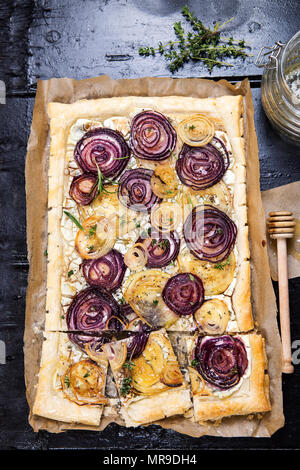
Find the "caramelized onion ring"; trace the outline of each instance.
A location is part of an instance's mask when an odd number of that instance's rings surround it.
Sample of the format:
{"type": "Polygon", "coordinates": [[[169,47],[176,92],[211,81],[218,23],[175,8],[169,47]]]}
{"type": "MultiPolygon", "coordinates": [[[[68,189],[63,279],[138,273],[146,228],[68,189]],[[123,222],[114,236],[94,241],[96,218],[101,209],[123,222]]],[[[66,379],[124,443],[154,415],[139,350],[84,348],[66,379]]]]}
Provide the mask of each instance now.
{"type": "Polygon", "coordinates": [[[101,344],[101,348],[99,345],[99,342],[93,341],[95,342],[89,342],[84,345],[84,348],[86,353],[89,357],[91,359],[95,362],[100,364],[107,359],[106,358],[101,344]]]}
{"type": "Polygon", "coordinates": [[[183,378],[176,359],[169,359],[171,360],[167,361],[161,375],[161,382],[168,386],[169,387],[178,387],[182,385],[183,383],[183,378]]]}
{"type": "Polygon", "coordinates": [[[104,349],[111,366],[114,371],[119,371],[122,367],[126,360],[127,356],[127,349],[126,342],[124,341],[119,341],[114,343],[105,345],[104,349]]]}
{"type": "Polygon", "coordinates": [[[81,257],[85,259],[95,259],[105,255],[113,248],[116,238],[116,221],[103,216],[93,216],[86,219],[81,223],[84,230],[78,230],[75,241],[75,247],[81,257]]]}
{"type": "Polygon", "coordinates": [[[151,224],[158,230],[162,232],[169,232],[174,230],[178,227],[181,222],[182,218],[182,212],[180,207],[177,203],[167,202],[163,202],[154,208],[151,213],[151,224]]]}
{"type": "Polygon", "coordinates": [[[141,395],[150,396],[160,392],[166,388],[166,386],[160,382],[160,378],[158,374],[154,371],[150,363],[141,355],[133,360],[134,365],[130,373],[135,393],[141,395]]]}
{"type": "Polygon", "coordinates": [[[215,132],[215,128],[214,123],[210,120],[204,115],[200,114],[195,114],[185,119],[180,122],[178,128],[178,132],[179,136],[183,142],[191,146],[197,147],[206,145],[211,141],[213,137],[215,132]]]}
{"type": "Polygon", "coordinates": [[[167,328],[173,324],[179,317],[171,310],[167,306],[163,300],[161,295],[164,287],[170,275],[158,269],[148,269],[132,274],[127,280],[124,287],[124,295],[125,299],[131,306],[134,311],[150,326],[154,328],[164,327],[167,328]]]}
{"type": "Polygon", "coordinates": [[[188,248],[184,248],[177,257],[181,267],[182,272],[189,272],[198,275],[201,279],[203,283],[205,291],[205,295],[209,296],[221,294],[230,286],[234,278],[236,262],[234,251],[231,252],[228,258],[219,264],[200,260],[189,252],[188,248]]]}
{"type": "Polygon", "coordinates": [[[151,186],[153,191],[155,195],[161,198],[169,198],[173,197],[177,194],[178,188],[178,180],[174,169],[167,165],[158,165],[154,170],[153,174],[151,178],[151,186]]]}
{"type": "Polygon", "coordinates": [[[200,331],[206,334],[211,335],[222,335],[226,330],[228,323],[230,319],[230,315],[229,310],[225,302],[216,298],[205,301],[198,310],[194,313],[194,317],[198,327],[200,331]]]}
{"type": "Polygon", "coordinates": [[[89,360],[82,360],[70,366],[62,377],[61,381],[64,394],[69,400],[74,402],[79,405],[94,405],[105,404],[106,400],[103,395],[103,390],[105,377],[102,368],[89,360]]]}
{"type": "Polygon", "coordinates": [[[146,249],[144,245],[141,243],[135,243],[126,253],[124,257],[124,262],[127,267],[132,271],[138,271],[142,269],[142,268],[146,266],[148,258],[148,254],[146,249]]]}

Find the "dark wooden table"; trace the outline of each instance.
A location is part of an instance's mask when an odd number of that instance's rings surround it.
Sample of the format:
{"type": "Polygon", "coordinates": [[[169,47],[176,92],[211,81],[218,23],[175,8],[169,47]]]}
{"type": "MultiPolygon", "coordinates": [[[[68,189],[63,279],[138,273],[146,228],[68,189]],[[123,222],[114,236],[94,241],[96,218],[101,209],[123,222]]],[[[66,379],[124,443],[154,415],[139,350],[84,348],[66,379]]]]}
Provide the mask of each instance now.
{"type": "MultiPolygon", "coordinates": [[[[26,402],[23,369],[23,336],[25,301],[28,267],[26,248],[24,169],[26,146],[30,128],[37,79],[55,77],[85,78],[107,73],[113,78],[129,78],[147,76],[170,76],[165,62],[159,58],[142,58],[137,52],[140,46],[157,44],[159,40],[166,41],[174,36],[171,30],[173,22],[179,20],[181,8],[186,2],[205,24],[235,18],[225,29],[226,34],[245,39],[250,45],[254,57],[235,61],[234,68],[218,68],[210,75],[202,64],[189,64],[173,76],[178,77],[204,77],[216,79],[224,77],[234,82],[248,76],[251,82],[260,155],[262,191],[300,179],[299,149],[282,142],[269,125],[262,110],[260,100],[260,70],[255,67],[254,60],[260,47],[273,44],[278,40],[285,42],[300,29],[298,0],[248,0],[196,0],[187,2],[179,0],[20,0],[10,1],[0,0],[0,79],[5,82],[7,89],[6,105],[0,105],[0,151],[1,159],[0,178],[1,210],[0,237],[1,282],[0,289],[0,339],[6,343],[6,364],[0,364],[0,449],[54,449],[58,448],[107,449],[208,449],[219,448],[280,449],[299,448],[300,422],[300,367],[296,365],[294,375],[283,377],[284,403],[286,425],[270,439],[229,439],[205,437],[196,439],[153,425],[146,428],[124,429],[113,423],[101,433],[74,431],[58,435],[42,432],[35,434],[27,423],[28,407],[26,402]]],[[[290,281],[292,340],[300,339],[299,296],[300,278],[290,281]]]]}

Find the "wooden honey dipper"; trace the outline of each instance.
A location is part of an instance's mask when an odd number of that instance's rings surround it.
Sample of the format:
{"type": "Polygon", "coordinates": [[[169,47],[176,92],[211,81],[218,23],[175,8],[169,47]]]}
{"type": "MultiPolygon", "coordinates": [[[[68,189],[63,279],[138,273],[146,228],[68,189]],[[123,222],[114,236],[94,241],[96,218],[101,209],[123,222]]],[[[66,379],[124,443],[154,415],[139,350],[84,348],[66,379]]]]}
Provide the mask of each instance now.
{"type": "Polygon", "coordinates": [[[293,373],[294,369],[292,364],[291,349],[290,319],[289,302],[288,281],[287,258],[287,238],[293,238],[295,223],[292,212],[286,211],[278,211],[274,212],[270,212],[267,222],[268,230],[271,239],[277,239],[278,276],[279,290],[279,300],[280,322],[282,346],[282,372],[287,373],[293,373]]]}

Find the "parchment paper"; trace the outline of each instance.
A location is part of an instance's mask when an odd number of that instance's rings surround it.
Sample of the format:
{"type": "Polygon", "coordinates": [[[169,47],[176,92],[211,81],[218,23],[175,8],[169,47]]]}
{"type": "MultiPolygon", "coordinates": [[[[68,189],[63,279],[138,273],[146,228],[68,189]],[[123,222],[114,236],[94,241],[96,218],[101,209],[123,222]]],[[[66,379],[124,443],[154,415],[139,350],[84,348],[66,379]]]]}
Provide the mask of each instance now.
{"type": "MultiPolygon", "coordinates": [[[[287,239],[288,255],[288,275],[290,279],[300,276],[300,206],[299,202],[300,198],[300,181],[262,192],[262,199],[265,211],[265,216],[267,221],[269,212],[274,211],[287,210],[292,212],[296,222],[294,239],[287,239]]],[[[268,251],[271,275],[271,276],[274,281],[278,281],[277,255],[276,240],[270,238],[267,233],[268,251]]]]}
{"type": "Polygon", "coordinates": [[[99,428],[67,424],[32,415],[42,342],[42,328],[45,314],[46,282],[46,258],[44,254],[47,244],[47,170],[49,151],[48,144],[48,130],[47,103],[51,101],[69,103],[82,99],[118,96],[166,96],[175,95],[201,98],[240,94],[244,96],[244,114],[247,162],[247,179],[250,239],[252,263],[252,295],[253,311],[260,330],[266,339],[269,368],[272,411],[264,415],[262,419],[255,417],[233,417],[224,419],[219,426],[214,425],[202,426],[182,417],[174,417],[165,419],[156,424],[192,436],[200,436],[205,434],[219,436],[270,436],[284,424],[282,405],[280,341],[276,318],[276,301],[271,282],[267,253],[265,227],[265,217],[260,195],[258,149],[253,117],[253,108],[250,88],[248,79],[233,86],[225,80],[215,82],[211,80],[196,79],[147,78],[123,80],[111,80],[107,75],[95,78],[78,81],[66,78],[39,81],[36,95],[31,132],[28,143],[26,163],[27,234],[28,256],[30,265],[26,304],[26,317],[24,343],[26,388],[30,412],[29,421],[34,430],[46,429],[51,432],[60,432],[67,429],[104,429],[111,421],[123,423],[115,413],[111,416],[105,416],[99,428]]]}

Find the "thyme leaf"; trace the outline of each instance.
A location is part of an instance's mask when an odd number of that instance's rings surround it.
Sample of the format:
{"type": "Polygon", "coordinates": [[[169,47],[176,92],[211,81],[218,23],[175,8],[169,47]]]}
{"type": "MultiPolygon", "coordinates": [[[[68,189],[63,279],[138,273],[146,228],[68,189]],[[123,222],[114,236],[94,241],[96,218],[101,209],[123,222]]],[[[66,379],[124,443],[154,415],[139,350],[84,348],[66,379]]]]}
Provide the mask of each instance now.
{"type": "Polygon", "coordinates": [[[214,266],[214,269],[224,270],[224,267],[230,264],[230,255],[224,263],[221,263],[214,266]]]}
{"type": "Polygon", "coordinates": [[[64,378],[64,382],[67,387],[69,388],[70,386],[70,380],[68,376],[65,376],[64,378]]]}
{"type": "Polygon", "coordinates": [[[89,236],[92,237],[96,234],[96,231],[97,225],[93,225],[89,230],[89,236]]]}
{"type": "Polygon", "coordinates": [[[127,369],[131,370],[135,367],[135,363],[129,360],[129,361],[124,363],[123,366],[123,368],[127,368],[127,369]]]}
{"type": "Polygon", "coordinates": [[[122,385],[120,389],[120,393],[123,397],[124,396],[128,395],[131,390],[132,377],[124,377],[122,383],[122,385]]]}
{"type": "Polygon", "coordinates": [[[194,367],[196,367],[199,363],[200,362],[196,359],[193,359],[191,362],[191,366],[194,367]]]}

